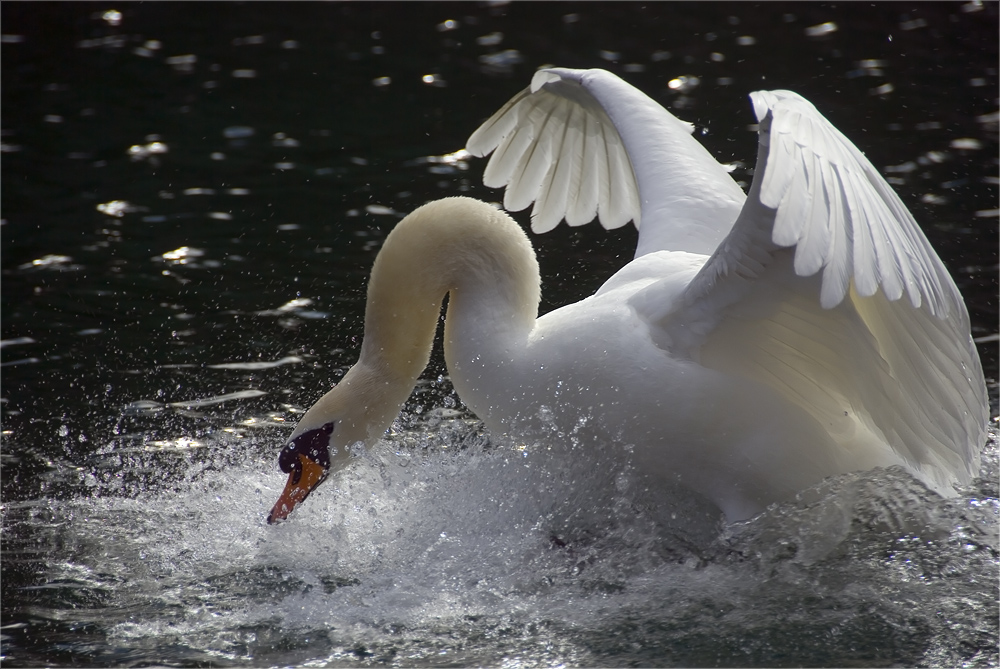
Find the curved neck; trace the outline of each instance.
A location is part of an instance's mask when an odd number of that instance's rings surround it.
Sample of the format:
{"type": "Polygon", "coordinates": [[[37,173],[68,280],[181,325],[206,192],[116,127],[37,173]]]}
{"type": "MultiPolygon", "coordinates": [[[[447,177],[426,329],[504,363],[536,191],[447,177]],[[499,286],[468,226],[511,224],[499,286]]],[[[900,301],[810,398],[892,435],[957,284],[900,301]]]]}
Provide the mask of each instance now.
{"type": "Polygon", "coordinates": [[[534,252],[525,234],[509,216],[487,204],[468,198],[454,197],[425,204],[402,220],[386,239],[372,269],[368,290],[364,340],[358,365],[370,370],[393,388],[392,404],[398,408],[408,397],[418,377],[428,363],[444,295],[450,294],[447,329],[446,356],[453,340],[461,340],[463,346],[480,348],[485,357],[517,340],[526,341],[536,319],[540,292],[540,278],[534,252]]]}
{"type": "Polygon", "coordinates": [[[335,423],[330,439],[330,455],[336,464],[348,461],[348,444],[376,441],[393,422],[428,362],[444,295],[450,294],[445,350],[453,382],[465,401],[474,411],[484,406],[475,400],[498,383],[496,377],[482,374],[483,365],[511,360],[527,341],[534,326],[540,294],[540,279],[534,252],[524,232],[508,215],[482,202],[457,196],[426,204],[404,218],[388,236],[374,264],[369,282],[364,337],[359,360],[340,381],[305,413],[289,438],[335,423]]]}

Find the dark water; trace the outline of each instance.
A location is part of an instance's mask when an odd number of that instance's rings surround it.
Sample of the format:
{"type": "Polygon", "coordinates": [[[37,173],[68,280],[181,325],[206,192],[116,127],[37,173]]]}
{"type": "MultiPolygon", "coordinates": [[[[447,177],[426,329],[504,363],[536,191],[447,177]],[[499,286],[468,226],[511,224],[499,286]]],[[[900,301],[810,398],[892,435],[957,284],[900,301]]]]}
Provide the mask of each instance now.
{"type": "MultiPolygon", "coordinates": [[[[942,501],[896,471],[841,477],[744,525],[666,537],[647,519],[629,467],[595,446],[600,467],[549,465],[545,454],[490,441],[450,390],[439,354],[386,443],[315,495],[297,517],[277,528],[262,522],[282,483],[274,457],[297,417],[354,362],[360,341],[366,274],[384,236],[401,215],[429,199],[462,193],[497,200],[480,182],[484,161],[450,157],[481,121],[527,83],[537,66],[606,67],[697,125],[700,138],[720,160],[752,163],[756,144],[747,92],[786,87],[806,95],[883,170],[926,231],[967,298],[997,416],[998,16],[996,3],[904,4],[270,4],[57,4],[4,2],[2,12],[2,496],[2,650],[5,665],[647,665],[997,665],[997,447],[987,446],[982,474],[958,499],[942,501]],[[683,92],[668,83],[688,76],[683,92]]],[[[543,264],[545,310],[588,295],[631,256],[635,233],[590,227],[533,238],[543,264]]]]}

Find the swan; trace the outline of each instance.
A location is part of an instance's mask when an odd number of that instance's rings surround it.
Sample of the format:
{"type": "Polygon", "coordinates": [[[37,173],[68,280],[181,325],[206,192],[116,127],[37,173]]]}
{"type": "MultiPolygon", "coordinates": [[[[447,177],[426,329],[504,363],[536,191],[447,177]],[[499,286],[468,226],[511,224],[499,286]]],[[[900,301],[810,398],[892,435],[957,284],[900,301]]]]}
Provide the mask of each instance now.
{"type": "Polygon", "coordinates": [[[387,237],[371,271],[360,358],[343,379],[304,414],[279,455],[279,467],[290,477],[267,522],[283,520],[329,473],[346,466],[353,443],[376,443],[397,415],[428,362],[443,299],[449,296],[443,348],[452,381],[463,402],[495,433],[524,434],[555,423],[567,432],[584,417],[597,437],[628,446],[639,472],[712,502],[730,522],[745,519],[830,475],[899,464],[930,488],[946,496],[976,473],[988,415],[984,376],[971,334],[968,313],[956,285],[903,203],[860,151],[800,95],[779,89],[749,95],[760,127],[756,168],[748,195],[692,136],[692,127],[608,71],[547,68],[471,135],[466,148],[472,155],[492,155],[483,175],[486,186],[505,187],[504,208],[519,211],[534,202],[530,224],[536,233],[598,219],[609,230],[633,221],[639,231],[636,255],[592,296],[537,317],[540,289],[539,269],[528,237],[505,212],[472,198],[452,197],[428,203],[404,217],[387,237]]]}

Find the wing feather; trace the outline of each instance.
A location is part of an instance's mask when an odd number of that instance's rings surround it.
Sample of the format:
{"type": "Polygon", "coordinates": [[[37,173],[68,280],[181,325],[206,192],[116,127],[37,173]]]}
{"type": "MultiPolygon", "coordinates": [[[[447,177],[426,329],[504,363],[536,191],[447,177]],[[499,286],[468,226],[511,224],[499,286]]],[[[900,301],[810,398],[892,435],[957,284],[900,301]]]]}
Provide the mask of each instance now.
{"type": "Polygon", "coordinates": [[[484,172],[484,184],[491,187],[503,187],[510,182],[521,158],[531,144],[532,140],[530,130],[526,127],[515,129],[511,134],[503,137],[493,157],[489,162],[484,172]]]}
{"type": "Polygon", "coordinates": [[[578,191],[579,183],[573,184],[576,163],[580,154],[579,145],[581,141],[579,130],[575,126],[578,109],[571,105],[566,112],[560,133],[552,148],[553,155],[566,157],[549,164],[547,176],[543,179],[533,212],[532,221],[532,230],[541,234],[556,227],[566,212],[568,195],[571,190],[578,191]]]}
{"type": "Polygon", "coordinates": [[[486,155],[475,152],[471,147],[490,147],[487,151],[491,151],[501,145],[504,139],[510,135],[517,125],[518,113],[511,111],[519,106],[524,99],[531,94],[530,88],[526,88],[514,96],[477,129],[468,140],[469,151],[477,155],[486,155]]]}
{"type": "Polygon", "coordinates": [[[574,167],[578,174],[574,193],[579,194],[574,197],[567,196],[568,205],[566,220],[570,226],[581,226],[591,221],[597,216],[598,198],[597,190],[600,182],[598,170],[592,157],[598,154],[595,123],[595,119],[590,115],[584,113],[580,115],[581,130],[578,147],[579,155],[574,167]]]}
{"type": "Polygon", "coordinates": [[[831,242],[831,227],[829,222],[833,217],[824,217],[825,209],[832,209],[838,206],[840,193],[833,188],[834,180],[823,163],[814,155],[809,155],[815,164],[813,168],[820,175],[815,184],[815,192],[812,197],[812,206],[808,215],[808,220],[813,221],[812,225],[804,227],[799,237],[798,246],[799,251],[795,256],[795,272],[801,276],[809,276],[821,269],[824,256],[831,242]]]}
{"type": "Polygon", "coordinates": [[[538,198],[544,177],[552,167],[552,151],[553,135],[559,133],[561,126],[558,116],[554,117],[560,110],[559,100],[554,100],[544,104],[536,104],[530,108],[531,127],[535,130],[534,140],[526,149],[518,162],[504,196],[504,207],[515,212],[525,208],[538,198]]]}
{"type": "Polygon", "coordinates": [[[606,158],[608,177],[605,181],[598,209],[600,218],[607,229],[615,229],[623,226],[631,220],[632,202],[639,202],[634,178],[630,178],[631,167],[617,132],[613,128],[602,124],[601,129],[602,144],[604,149],[603,154],[606,158]]]}
{"type": "Polygon", "coordinates": [[[568,215],[573,225],[581,225],[598,216],[605,227],[619,227],[631,220],[640,221],[640,209],[636,181],[628,154],[615,126],[600,103],[579,84],[565,80],[547,70],[537,72],[532,84],[515,96],[470,136],[466,146],[473,155],[493,154],[484,173],[484,183],[491,187],[506,187],[503,206],[510,210],[521,210],[535,202],[532,212],[532,229],[537,232],[547,232],[568,215]]]}
{"type": "MultiPolygon", "coordinates": [[[[860,296],[869,297],[877,291],[879,283],[877,266],[874,255],[876,251],[873,236],[873,226],[866,220],[857,225],[845,225],[844,227],[854,231],[853,239],[852,254],[854,266],[854,276],[855,288],[860,296]]],[[[868,202],[867,206],[872,206],[876,203],[868,202]]]]}
{"type": "MultiPolygon", "coordinates": [[[[832,221],[831,242],[822,275],[822,284],[820,296],[820,303],[823,308],[832,308],[842,301],[846,293],[851,279],[852,265],[852,231],[855,226],[832,221]]],[[[865,224],[863,204],[855,212],[859,218],[857,222],[861,225],[865,224]]],[[[847,184],[847,191],[853,199],[854,195],[853,188],[856,184],[852,181],[847,184]]]]}
{"type": "Polygon", "coordinates": [[[797,268],[800,272],[824,270],[824,276],[836,285],[824,285],[825,305],[846,296],[849,280],[862,296],[872,295],[880,286],[891,298],[905,291],[913,307],[927,303],[931,313],[947,315],[962,299],[908,210],[860,151],[801,97],[785,91],[756,92],[755,110],[764,114],[780,106],[781,113],[772,116],[767,140],[772,159],[760,188],[760,203],[778,211],[772,239],[780,246],[796,246],[797,268]],[[812,184],[821,182],[848,195],[844,198],[826,198],[832,242],[824,252],[815,244],[802,243],[813,231],[820,203],[811,200],[812,184]],[[817,206],[809,215],[806,208],[811,204],[817,206]]]}
{"type": "Polygon", "coordinates": [[[804,99],[784,90],[752,94],[761,129],[757,168],[747,201],[733,228],[671,307],[657,311],[647,307],[674,288],[666,279],[639,290],[631,304],[649,319],[652,337],[673,356],[687,357],[705,366],[763,384],[807,411],[840,445],[845,466],[860,469],[895,461],[906,463],[925,483],[946,494],[976,471],[988,417],[985,385],[965,306],[952,279],[901,201],[864,156],[804,99]]]}
{"type": "Polygon", "coordinates": [[[532,228],[539,233],[551,229],[564,217],[569,225],[581,225],[597,217],[605,228],[617,228],[633,220],[640,232],[637,256],[664,249],[710,254],[733,225],[745,197],[730,175],[691,135],[692,126],[678,120],[651,99],[606,71],[553,68],[536,71],[530,86],[519,93],[470,136],[466,147],[472,155],[485,156],[493,151],[483,177],[488,187],[506,187],[504,206],[515,211],[532,204],[532,228]],[[652,223],[641,226],[644,218],[652,223]]]}

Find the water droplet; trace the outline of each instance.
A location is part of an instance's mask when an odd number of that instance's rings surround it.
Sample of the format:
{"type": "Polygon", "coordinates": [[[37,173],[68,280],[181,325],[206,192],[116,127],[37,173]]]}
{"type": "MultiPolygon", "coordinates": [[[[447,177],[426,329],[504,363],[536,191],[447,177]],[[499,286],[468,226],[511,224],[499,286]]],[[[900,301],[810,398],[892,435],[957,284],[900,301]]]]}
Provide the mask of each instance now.
{"type": "Polygon", "coordinates": [[[805,34],[809,37],[818,37],[828,35],[838,30],[839,28],[835,22],[827,22],[809,27],[805,28],[805,34]]]}

